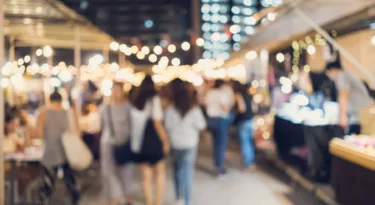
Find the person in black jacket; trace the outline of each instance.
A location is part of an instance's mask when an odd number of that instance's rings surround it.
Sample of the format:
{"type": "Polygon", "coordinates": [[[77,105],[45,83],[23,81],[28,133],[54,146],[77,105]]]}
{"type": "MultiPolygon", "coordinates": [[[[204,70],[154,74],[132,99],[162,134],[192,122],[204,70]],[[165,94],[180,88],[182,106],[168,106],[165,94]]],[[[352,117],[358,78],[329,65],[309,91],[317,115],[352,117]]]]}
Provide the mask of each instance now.
{"type": "Polygon", "coordinates": [[[233,86],[235,94],[235,104],[237,111],[237,116],[235,122],[237,126],[240,139],[242,158],[243,156],[243,162],[244,170],[253,169],[254,165],[255,154],[255,150],[252,137],[253,133],[252,122],[253,117],[253,113],[251,104],[252,104],[250,96],[247,92],[246,86],[241,84],[240,82],[235,82],[233,86]]]}

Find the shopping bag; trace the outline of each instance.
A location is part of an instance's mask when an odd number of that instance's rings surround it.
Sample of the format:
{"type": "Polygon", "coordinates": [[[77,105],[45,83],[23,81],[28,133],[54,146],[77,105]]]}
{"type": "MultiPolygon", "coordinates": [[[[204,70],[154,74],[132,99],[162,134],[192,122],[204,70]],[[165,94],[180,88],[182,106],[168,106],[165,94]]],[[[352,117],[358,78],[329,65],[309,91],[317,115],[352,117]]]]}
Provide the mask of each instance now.
{"type": "Polygon", "coordinates": [[[72,169],[76,171],[82,171],[88,169],[92,163],[93,159],[92,153],[77,132],[76,132],[73,114],[71,111],[68,111],[68,115],[69,115],[68,119],[68,123],[69,125],[67,131],[64,132],[62,136],[62,144],[64,148],[65,154],[67,158],[69,164],[72,169]]]}

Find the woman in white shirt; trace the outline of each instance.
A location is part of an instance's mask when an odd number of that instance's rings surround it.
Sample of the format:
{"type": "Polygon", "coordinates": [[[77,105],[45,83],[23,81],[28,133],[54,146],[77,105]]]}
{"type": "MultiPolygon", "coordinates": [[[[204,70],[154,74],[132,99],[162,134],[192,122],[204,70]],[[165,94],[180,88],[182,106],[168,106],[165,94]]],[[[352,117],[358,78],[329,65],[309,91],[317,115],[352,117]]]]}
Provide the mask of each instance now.
{"type": "Polygon", "coordinates": [[[227,173],[224,167],[225,154],[227,149],[227,143],[229,126],[229,122],[228,118],[230,110],[233,104],[233,99],[228,98],[228,95],[223,91],[222,86],[224,86],[224,81],[220,80],[216,80],[214,87],[206,94],[205,101],[205,105],[208,117],[208,127],[212,134],[213,138],[213,158],[216,169],[216,173],[219,178],[227,173]]]}
{"type": "Polygon", "coordinates": [[[171,84],[173,95],[173,101],[171,106],[166,110],[165,117],[165,124],[167,132],[170,138],[172,150],[175,189],[177,202],[177,205],[191,205],[191,189],[193,181],[194,171],[194,166],[196,158],[196,154],[200,131],[206,127],[206,122],[203,114],[201,110],[197,105],[192,92],[189,92],[187,85],[181,79],[175,79],[171,84]]]}
{"type": "Polygon", "coordinates": [[[162,205],[164,197],[166,171],[165,170],[165,157],[169,152],[169,142],[163,123],[163,111],[160,98],[157,94],[154,84],[150,76],[146,76],[139,88],[136,89],[132,95],[132,106],[130,114],[131,122],[131,147],[136,156],[135,161],[140,164],[143,183],[143,188],[146,205],[162,205]],[[152,192],[152,176],[155,176],[155,183],[156,197],[153,201],[152,192]]]}

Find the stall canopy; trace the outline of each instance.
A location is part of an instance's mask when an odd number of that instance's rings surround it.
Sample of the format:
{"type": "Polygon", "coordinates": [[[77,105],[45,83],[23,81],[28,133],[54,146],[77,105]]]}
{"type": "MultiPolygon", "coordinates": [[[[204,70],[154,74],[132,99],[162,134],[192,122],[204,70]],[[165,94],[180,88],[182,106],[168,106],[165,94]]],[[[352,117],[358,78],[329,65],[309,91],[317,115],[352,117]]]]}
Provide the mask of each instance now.
{"type": "Polygon", "coordinates": [[[49,45],[55,48],[74,48],[75,40],[79,39],[81,49],[101,49],[108,47],[109,43],[113,41],[113,38],[109,35],[95,27],[95,26],[86,19],[73,11],[57,0],[5,0],[5,36],[14,37],[16,47],[44,46],[49,45]]]}
{"type": "Polygon", "coordinates": [[[232,53],[232,58],[225,64],[231,66],[237,64],[240,59],[250,50],[264,48],[271,50],[279,47],[287,42],[305,35],[314,29],[296,12],[296,8],[310,18],[314,20],[317,25],[324,26],[349,16],[356,14],[363,14],[364,10],[369,15],[375,15],[375,10],[370,8],[375,6],[375,1],[369,0],[357,1],[359,0],[290,0],[285,2],[282,6],[276,9],[277,17],[274,22],[270,22],[265,25],[261,25],[258,29],[258,32],[254,35],[249,37],[243,44],[243,49],[240,51],[232,53]]]}

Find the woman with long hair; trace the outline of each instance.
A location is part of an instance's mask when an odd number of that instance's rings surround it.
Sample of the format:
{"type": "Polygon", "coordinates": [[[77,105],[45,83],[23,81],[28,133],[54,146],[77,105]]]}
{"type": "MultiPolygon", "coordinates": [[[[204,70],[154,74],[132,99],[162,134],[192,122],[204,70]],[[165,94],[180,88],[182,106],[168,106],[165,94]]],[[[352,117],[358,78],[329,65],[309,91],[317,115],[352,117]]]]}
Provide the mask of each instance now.
{"type": "Polygon", "coordinates": [[[235,95],[235,105],[237,113],[235,122],[238,129],[238,133],[240,138],[241,150],[243,161],[244,170],[251,169],[254,167],[255,149],[253,144],[253,140],[252,136],[253,132],[252,124],[253,112],[251,104],[252,104],[250,96],[247,92],[246,86],[241,84],[241,83],[237,81],[233,83],[235,95]]]}
{"type": "Polygon", "coordinates": [[[176,205],[191,205],[191,190],[194,178],[194,166],[196,159],[197,148],[199,140],[200,131],[206,127],[206,122],[203,114],[200,108],[197,104],[194,93],[191,89],[190,85],[179,79],[175,79],[170,84],[173,95],[171,106],[167,108],[165,115],[165,124],[167,132],[170,138],[172,150],[172,157],[174,176],[175,192],[177,201],[176,205]]]}
{"type": "Polygon", "coordinates": [[[127,164],[120,166],[116,164],[114,153],[114,147],[122,144],[129,140],[130,132],[130,106],[125,96],[123,89],[123,84],[115,82],[113,85],[110,104],[102,106],[100,117],[102,121],[102,134],[100,142],[100,159],[103,188],[104,194],[108,201],[108,205],[116,205],[119,203],[123,203],[132,204],[132,190],[131,190],[134,168],[132,164],[127,164]]]}
{"type": "MultiPolygon", "coordinates": [[[[51,196],[55,185],[56,178],[61,172],[66,185],[70,192],[73,205],[79,204],[78,203],[80,196],[76,186],[76,180],[73,171],[70,166],[69,166],[61,140],[63,133],[69,129],[69,121],[74,120],[77,124],[77,118],[70,119],[68,111],[64,109],[62,104],[63,100],[62,95],[56,90],[49,96],[49,105],[44,109],[40,110],[37,120],[36,130],[38,138],[44,138],[44,155],[42,161],[45,173],[44,184],[44,188],[41,196],[43,200],[51,196]]],[[[78,133],[78,125],[76,130],[78,133]]]]}
{"type": "Polygon", "coordinates": [[[169,142],[167,134],[163,125],[163,111],[160,98],[157,94],[154,84],[150,76],[146,76],[139,88],[135,90],[132,96],[131,120],[132,124],[131,131],[131,146],[132,150],[136,155],[136,160],[140,165],[143,184],[143,188],[146,205],[162,205],[163,203],[166,177],[165,162],[164,158],[169,152],[169,142]],[[155,180],[156,197],[153,201],[152,192],[152,188],[153,180],[155,180]],[[156,179],[152,179],[154,175],[156,179]]]}

